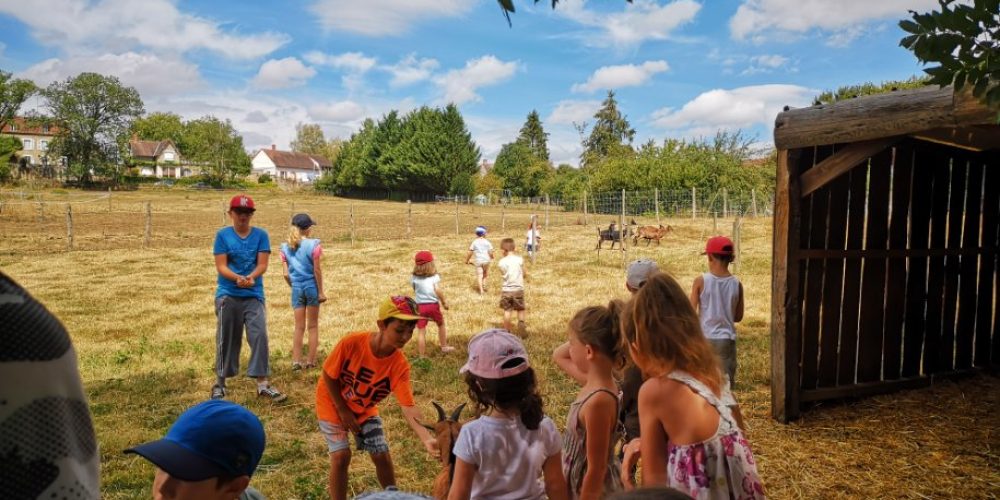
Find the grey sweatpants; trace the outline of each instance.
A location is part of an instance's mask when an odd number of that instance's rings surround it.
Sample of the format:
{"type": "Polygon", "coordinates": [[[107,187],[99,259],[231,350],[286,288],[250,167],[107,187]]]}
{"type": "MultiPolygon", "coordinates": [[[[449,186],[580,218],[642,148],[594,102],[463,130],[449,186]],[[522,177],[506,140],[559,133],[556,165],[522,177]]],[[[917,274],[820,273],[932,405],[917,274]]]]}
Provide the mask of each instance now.
{"type": "Polygon", "coordinates": [[[730,389],[735,392],[735,375],[737,367],[736,348],[736,341],[725,339],[708,339],[710,343],[720,360],[723,373],[728,375],[730,380],[730,389]]]}
{"type": "Polygon", "coordinates": [[[269,354],[265,308],[263,302],[256,298],[223,296],[216,298],[215,305],[217,320],[216,353],[215,371],[219,379],[238,375],[241,348],[244,328],[246,329],[247,342],[251,351],[247,375],[251,377],[269,377],[269,354]]]}

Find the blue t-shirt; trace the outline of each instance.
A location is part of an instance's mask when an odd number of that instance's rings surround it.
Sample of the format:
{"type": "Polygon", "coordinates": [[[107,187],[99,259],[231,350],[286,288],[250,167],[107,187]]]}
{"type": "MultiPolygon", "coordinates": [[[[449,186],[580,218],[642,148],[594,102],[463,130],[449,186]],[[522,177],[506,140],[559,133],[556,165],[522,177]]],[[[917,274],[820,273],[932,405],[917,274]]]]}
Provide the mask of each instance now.
{"type": "Polygon", "coordinates": [[[295,250],[291,250],[287,243],[282,244],[281,251],[284,256],[289,268],[289,276],[292,286],[301,288],[312,287],[316,287],[313,255],[316,248],[320,242],[318,239],[304,238],[300,242],[299,247],[295,250]]]}
{"type": "MultiPolygon", "coordinates": [[[[249,275],[257,265],[257,254],[261,252],[271,253],[268,234],[265,230],[253,226],[246,238],[241,238],[231,226],[223,228],[218,231],[215,239],[213,253],[217,255],[223,254],[227,255],[227,267],[236,274],[242,276],[249,275]]],[[[217,279],[218,284],[216,297],[228,296],[239,297],[254,297],[264,301],[263,282],[263,276],[257,277],[252,288],[239,288],[235,282],[225,278],[220,274],[217,279]]]]}

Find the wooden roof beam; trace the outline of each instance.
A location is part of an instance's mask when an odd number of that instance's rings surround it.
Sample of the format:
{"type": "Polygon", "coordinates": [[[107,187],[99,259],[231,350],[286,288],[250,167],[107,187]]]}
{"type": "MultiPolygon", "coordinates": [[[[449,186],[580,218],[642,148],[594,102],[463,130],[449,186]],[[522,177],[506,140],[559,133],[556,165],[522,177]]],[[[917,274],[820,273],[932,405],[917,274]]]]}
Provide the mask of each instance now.
{"type": "Polygon", "coordinates": [[[1000,149],[1000,127],[969,126],[971,127],[942,128],[924,131],[912,134],[911,136],[918,139],[978,152],[993,149],[1000,149]]]}
{"type": "Polygon", "coordinates": [[[893,145],[901,139],[901,137],[885,138],[853,143],[841,148],[832,155],[801,174],[801,197],[805,197],[855,167],[861,164],[867,159],[893,145]]]}

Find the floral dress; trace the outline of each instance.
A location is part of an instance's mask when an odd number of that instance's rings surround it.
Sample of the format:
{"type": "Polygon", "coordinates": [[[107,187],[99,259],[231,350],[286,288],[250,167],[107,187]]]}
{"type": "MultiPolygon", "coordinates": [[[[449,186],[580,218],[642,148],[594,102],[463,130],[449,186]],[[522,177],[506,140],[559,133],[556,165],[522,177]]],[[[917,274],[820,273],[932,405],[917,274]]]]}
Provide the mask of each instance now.
{"type": "Polygon", "coordinates": [[[688,386],[713,406],[720,414],[718,429],[712,437],[701,442],[677,446],[668,442],[667,462],[668,486],[689,494],[696,500],[709,499],[733,499],[737,500],[765,498],[764,490],[749,443],[737,425],[727,402],[733,402],[727,382],[721,397],[716,396],[707,386],[687,373],[674,370],[668,377],[688,386]]]}
{"type": "Polygon", "coordinates": [[[571,498],[578,498],[586,470],[586,430],[579,424],[579,412],[584,404],[593,396],[601,391],[614,397],[616,402],[615,417],[615,425],[610,439],[609,454],[606,469],[604,484],[604,495],[623,490],[623,485],[620,477],[621,463],[614,451],[614,446],[623,436],[623,429],[617,418],[620,403],[619,396],[606,389],[597,389],[583,398],[572,403],[569,411],[563,443],[562,458],[563,472],[569,484],[571,498]]]}

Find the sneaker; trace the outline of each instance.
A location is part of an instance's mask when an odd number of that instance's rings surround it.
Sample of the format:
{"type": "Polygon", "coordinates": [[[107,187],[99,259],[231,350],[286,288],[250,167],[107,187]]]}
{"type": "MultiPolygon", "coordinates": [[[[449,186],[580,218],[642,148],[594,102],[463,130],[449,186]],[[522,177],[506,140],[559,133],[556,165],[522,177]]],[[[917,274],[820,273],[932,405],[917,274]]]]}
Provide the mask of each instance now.
{"type": "Polygon", "coordinates": [[[217,384],[212,386],[210,398],[213,400],[217,400],[224,399],[226,395],[226,391],[224,386],[221,386],[217,384]]]}
{"type": "Polygon", "coordinates": [[[299,371],[303,369],[303,367],[301,363],[299,362],[293,362],[292,365],[292,371],[299,371]]]}
{"type": "Polygon", "coordinates": [[[441,346],[440,350],[441,348],[442,353],[449,353],[455,351],[455,347],[445,345],[447,346],[441,346]]]}
{"type": "Polygon", "coordinates": [[[282,393],[271,385],[268,385],[264,387],[258,387],[257,394],[258,392],[258,396],[270,398],[273,402],[277,402],[279,403],[285,401],[288,396],[282,393]]]}

